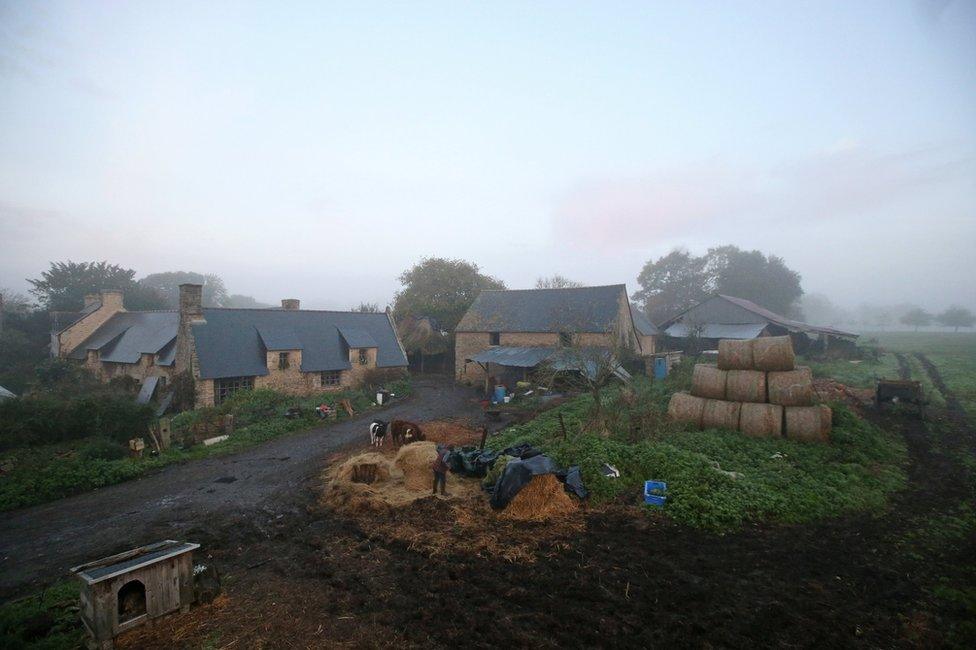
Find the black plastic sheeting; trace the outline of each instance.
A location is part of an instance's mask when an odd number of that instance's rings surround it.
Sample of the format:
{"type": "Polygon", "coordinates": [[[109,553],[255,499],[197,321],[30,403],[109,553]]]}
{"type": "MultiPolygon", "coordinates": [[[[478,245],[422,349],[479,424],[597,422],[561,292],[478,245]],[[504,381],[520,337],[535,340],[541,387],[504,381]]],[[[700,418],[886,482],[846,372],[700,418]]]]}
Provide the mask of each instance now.
{"type": "Polygon", "coordinates": [[[533,476],[543,474],[553,474],[563,483],[567,492],[581,499],[588,498],[588,490],[585,488],[578,465],[564,470],[558,467],[553,459],[528,443],[522,443],[499,451],[481,450],[475,447],[464,447],[449,454],[446,461],[452,473],[473,478],[484,478],[499,456],[506,455],[515,458],[506,465],[505,470],[495,485],[487,488],[491,495],[491,507],[498,509],[504,508],[521,489],[530,482],[533,476]]]}

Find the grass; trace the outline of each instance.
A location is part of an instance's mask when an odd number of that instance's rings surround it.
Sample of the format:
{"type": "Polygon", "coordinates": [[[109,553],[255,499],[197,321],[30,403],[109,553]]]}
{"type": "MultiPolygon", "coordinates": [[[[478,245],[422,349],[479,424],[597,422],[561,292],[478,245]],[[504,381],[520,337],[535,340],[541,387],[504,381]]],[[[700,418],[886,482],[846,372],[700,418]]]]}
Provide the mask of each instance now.
{"type": "Polygon", "coordinates": [[[0,605],[0,647],[10,650],[46,650],[83,647],[85,635],[78,615],[79,599],[79,585],[73,581],[63,581],[32,595],[0,605]]]}
{"type": "Polygon", "coordinates": [[[920,352],[926,355],[939,370],[948,388],[954,393],[969,416],[970,420],[976,422],[976,333],[970,332],[885,332],[866,335],[877,339],[880,345],[888,350],[907,353],[920,352]]]}
{"type": "MultiPolygon", "coordinates": [[[[173,419],[174,434],[181,430],[188,430],[199,421],[219,418],[226,414],[234,414],[235,430],[228,440],[211,446],[195,445],[186,447],[176,444],[155,457],[106,459],[89,457],[85,452],[103,441],[93,437],[45,446],[16,448],[0,454],[0,512],[38,504],[133,479],[170,464],[241,451],[280,436],[326,424],[314,416],[314,407],[324,401],[334,405],[340,399],[349,398],[357,413],[378,408],[372,402],[372,391],[349,391],[298,398],[264,390],[240,392],[218,408],[200,409],[183,413],[173,419]],[[286,407],[298,405],[303,409],[303,417],[288,420],[281,415],[286,407]]],[[[409,382],[403,381],[390,388],[398,395],[407,395],[410,390],[409,382]]]]}
{"type": "MultiPolygon", "coordinates": [[[[859,510],[879,510],[885,506],[889,494],[905,486],[906,449],[902,441],[859,418],[843,405],[834,405],[833,439],[830,445],[806,444],[783,439],[753,439],[734,432],[716,430],[698,431],[677,430],[667,422],[663,410],[670,388],[639,381],[637,402],[647,410],[639,416],[647,425],[636,435],[628,426],[595,429],[588,420],[593,404],[590,396],[581,396],[526,423],[512,428],[491,440],[491,446],[498,450],[524,440],[544,450],[565,466],[578,464],[595,503],[621,499],[640,503],[644,480],[662,480],[668,482],[668,502],[664,511],[679,523],[719,531],[733,530],[747,523],[765,521],[799,523],[859,510]],[[600,470],[605,462],[620,470],[621,478],[606,479],[600,470]],[[558,417],[562,413],[569,434],[563,440],[558,417]],[[724,472],[739,472],[739,478],[732,478],[724,472]]],[[[625,414],[622,420],[629,423],[625,395],[612,390],[605,397],[607,411],[625,414]]]]}
{"type": "Polygon", "coordinates": [[[876,360],[851,361],[842,359],[826,361],[798,360],[801,364],[810,366],[815,377],[828,377],[850,386],[861,388],[873,388],[878,378],[898,379],[899,375],[899,367],[897,359],[894,354],[884,353],[876,360]]]}

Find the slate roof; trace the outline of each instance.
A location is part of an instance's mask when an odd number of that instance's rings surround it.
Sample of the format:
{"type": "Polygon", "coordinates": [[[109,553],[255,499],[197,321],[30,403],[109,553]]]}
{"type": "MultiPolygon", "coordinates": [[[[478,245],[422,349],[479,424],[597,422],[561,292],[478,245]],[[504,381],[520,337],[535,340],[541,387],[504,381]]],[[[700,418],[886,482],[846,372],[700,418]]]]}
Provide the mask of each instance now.
{"type": "MultiPolygon", "coordinates": [[[[302,350],[301,370],[306,372],[350,369],[349,349],[357,347],[377,347],[377,367],[404,367],[407,362],[387,313],[370,313],[267,309],[203,309],[203,316],[206,322],[192,326],[201,375],[205,379],[268,374],[265,353],[270,350],[302,350]]],[[[99,350],[102,362],[137,363],[143,353],[157,354],[157,364],[167,366],[174,364],[179,314],[175,311],[121,312],[113,316],[70,354],[70,358],[84,360],[88,350],[99,350]]]]}
{"type": "Polygon", "coordinates": [[[387,314],[373,313],[262,309],[203,309],[205,323],[192,326],[202,379],[227,377],[267,375],[264,339],[265,335],[277,345],[286,340],[302,351],[301,371],[308,372],[350,369],[349,354],[350,345],[339,329],[346,330],[356,343],[372,343],[377,349],[377,367],[402,367],[408,364],[387,314]]]}
{"type": "Polygon", "coordinates": [[[639,334],[645,336],[651,336],[660,334],[659,329],[649,320],[644,311],[635,305],[631,304],[631,310],[632,316],[635,327],[639,334]]]}
{"type": "Polygon", "coordinates": [[[617,316],[621,294],[626,297],[626,287],[622,284],[596,287],[519,290],[483,290],[458,324],[456,332],[556,332],[563,331],[604,333],[611,329],[617,316]]]}
{"type": "MultiPolygon", "coordinates": [[[[69,358],[84,360],[88,350],[98,350],[100,361],[123,363],[137,363],[143,353],[157,354],[175,340],[180,315],[175,311],[120,312],[114,315],[69,354],[69,358]]],[[[170,355],[168,364],[160,362],[160,365],[172,365],[174,355],[170,355]]]]}

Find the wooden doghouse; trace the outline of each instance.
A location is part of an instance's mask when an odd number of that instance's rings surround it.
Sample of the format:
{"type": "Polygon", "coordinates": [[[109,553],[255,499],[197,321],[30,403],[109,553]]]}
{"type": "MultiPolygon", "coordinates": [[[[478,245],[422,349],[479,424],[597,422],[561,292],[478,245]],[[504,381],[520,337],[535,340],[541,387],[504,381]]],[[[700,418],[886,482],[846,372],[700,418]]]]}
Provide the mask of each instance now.
{"type": "Polygon", "coordinates": [[[80,614],[98,649],[112,649],[114,637],[120,633],[176,610],[188,612],[193,598],[193,575],[192,552],[200,546],[194,543],[165,540],[75,567],[70,570],[82,581],[80,614]]]}

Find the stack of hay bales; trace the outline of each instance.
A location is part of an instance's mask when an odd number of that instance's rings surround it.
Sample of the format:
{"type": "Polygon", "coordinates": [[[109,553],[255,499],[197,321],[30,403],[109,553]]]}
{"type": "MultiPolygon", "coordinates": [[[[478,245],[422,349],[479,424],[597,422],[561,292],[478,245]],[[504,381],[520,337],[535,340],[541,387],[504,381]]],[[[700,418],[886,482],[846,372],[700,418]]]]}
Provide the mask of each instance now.
{"type": "Polygon", "coordinates": [[[737,430],[754,437],[784,437],[805,441],[829,441],[832,413],[828,406],[813,404],[813,390],[812,373],[808,367],[795,367],[795,358],[790,337],[765,337],[749,340],[720,340],[717,365],[697,364],[694,369],[691,394],[679,392],[672,396],[668,411],[673,420],[690,423],[699,428],[719,428],[737,430]]]}

